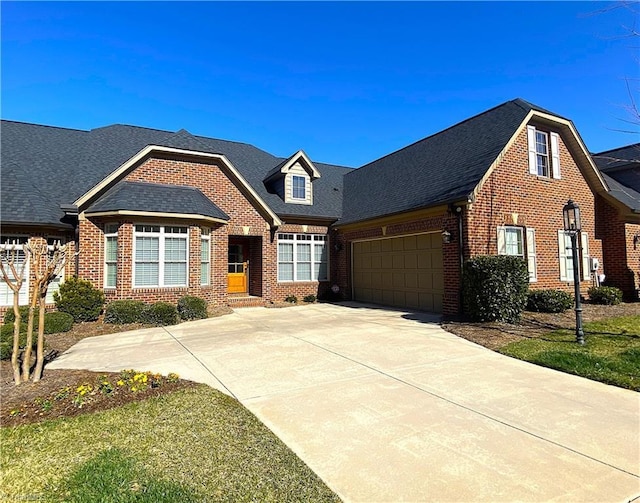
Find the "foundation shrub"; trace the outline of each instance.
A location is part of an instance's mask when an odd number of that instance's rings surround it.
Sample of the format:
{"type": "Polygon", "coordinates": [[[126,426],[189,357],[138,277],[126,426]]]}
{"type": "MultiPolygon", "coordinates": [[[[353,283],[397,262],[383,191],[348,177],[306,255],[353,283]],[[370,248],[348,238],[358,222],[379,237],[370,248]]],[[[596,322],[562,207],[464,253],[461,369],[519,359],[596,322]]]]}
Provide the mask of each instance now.
{"type": "Polygon", "coordinates": [[[194,296],[184,296],[178,300],[177,307],[178,314],[182,320],[194,320],[207,318],[207,304],[204,299],[194,296]]]}
{"type": "Polygon", "coordinates": [[[58,311],[65,312],[71,314],[76,322],[91,321],[97,320],[101,312],[105,302],[105,297],[102,291],[94,287],[90,281],[72,277],[61,284],[58,292],[54,292],[54,298],[58,311]]]}
{"type": "Polygon", "coordinates": [[[529,311],[553,313],[561,313],[572,307],[574,302],[572,295],[562,290],[552,289],[548,289],[544,290],[535,290],[529,291],[527,298],[527,305],[526,309],[529,311]]]}
{"type": "Polygon", "coordinates": [[[311,294],[304,297],[303,300],[306,303],[315,303],[316,301],[316,296],[312,294],[311,294]]]}
{"type": "Polygon", "coordinates": [[[601,286],[599,287],[592,287],[588,290],[588,294],[591,301],[596,304],[611,305],[616,305],[622,303],[622,291],[615,287],[601,286]]]}
{"type": "Polygon", "coordinates": [[[137,323],[142,321],[142,315],[145,308],[145,304],[143,301],[131,300],[117,300],[112,302],[106,307],[104,319],[105,323],[116,324],[122,324],[137,323]]]}
{"type": "Polygon", "coordinates": [[[148,324],[160,326],[174,325],[178,323],[179,317],[176,306],[167,302],[160,301],[149,305],[146,305],[142,313],[142,322],[148,324]]]}
{"type": "Polygon", "coordinates": [[[519,320],[527,302],[528,280],[528,275],[526,263],[522,258],[505,255],[496,256],[478,256],[466,261],[463,267],[463,302],[465,314],[475,321],[503,321],[509,323],[515,323],[519,320]]]}
{"type": "MultiPolygon", "coordinates": [[[[73,325],[74,320],[71,314],[59,312],[53,312],[45,313],[45,325],[44,334],[50,334],[70,331],[73,325]]],[[[26,332],[28,324],[28,306],[20,306],[21,317],[20,332],[26,332]]],[[[10,323],[13,327],[15,320],[15,315],[13,310],[6,312],[4,319],[5,326],[10,323]]],[[[39,323],[39,311],[37,306],[34,311],[34,336],[36,336],[39,323]]]]}
{"type": "MultiPolygon", "coordinates": [[[[13,336],[14,324],[9,322],[0,327],[0,360],[10,359],[13,347],[13,336]]],[[[20,349],[26,347],[26,331],[21,330],[19,340],[20,349]]],[[[36,348],[37,342],[37,334],[34,333],[31,347],[36,348]]]]}
{"type": "Polygon", "coordinates": [[[285,302],[291,303],[293,304],[297,304],[298,300],[297,296],[293,295],[289,295],[285,297],[285,302]]]}

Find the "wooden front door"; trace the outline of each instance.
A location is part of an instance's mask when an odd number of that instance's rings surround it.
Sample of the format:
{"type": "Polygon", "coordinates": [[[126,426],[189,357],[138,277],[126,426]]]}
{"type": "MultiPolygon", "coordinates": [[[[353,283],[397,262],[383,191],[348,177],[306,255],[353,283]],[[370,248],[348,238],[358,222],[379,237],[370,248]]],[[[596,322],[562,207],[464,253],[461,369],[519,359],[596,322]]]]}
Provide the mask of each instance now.
{"type": "Polygon", "coordinates": [[[249,264],[246,246],[242,244],[231,244],[230,242],[228,250],[228,293],[246,293],[248,290],[248,282],[249,264]]]}

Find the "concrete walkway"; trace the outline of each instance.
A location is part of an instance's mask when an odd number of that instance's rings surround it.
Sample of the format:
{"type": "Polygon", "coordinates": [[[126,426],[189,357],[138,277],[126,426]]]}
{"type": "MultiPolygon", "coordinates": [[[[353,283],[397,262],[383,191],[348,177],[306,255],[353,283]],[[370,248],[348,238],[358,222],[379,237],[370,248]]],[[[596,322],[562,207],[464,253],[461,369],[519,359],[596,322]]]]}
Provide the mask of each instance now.
{"type": "Polygon", "coordinates": [[[487,502],[512,501],[623,502],[640,498],[640,394],[510,359],[441,330],[433,316],[350,303],[339,306],[323,304],[282,309],[243,308],[228,316],[178,325],[84,339],[52,363],[47,368],[82,368],[114,372],[126,368],[179,373],[181,377],[205,383],[236,397],[287,444],[345,501],[375,502],[416,501],[487,502]]]}

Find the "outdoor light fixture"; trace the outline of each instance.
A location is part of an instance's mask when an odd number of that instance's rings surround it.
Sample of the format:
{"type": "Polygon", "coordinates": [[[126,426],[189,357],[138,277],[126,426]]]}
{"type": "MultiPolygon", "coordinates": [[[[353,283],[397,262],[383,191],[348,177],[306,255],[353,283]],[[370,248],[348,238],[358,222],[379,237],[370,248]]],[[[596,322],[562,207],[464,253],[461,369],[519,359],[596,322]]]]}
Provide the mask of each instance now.
{"type": "Polygon", "coordinates": [[[582,313],[580,291],[580,280],[578,256],[578,246],[577,239],[581,229],[580,211],[579,206],[570,199],[563,208],[564,232],[569,235],[571,239],[572,257],[573,265],[574,285],[576,324],[576,341],[583,346],[584,343],[584,335],[582,323],[582,313]]]}
{"type": "Polygon", "coordinates": [[[446,230],[445,230],[441,233],[442,237],[443,243],[447,244],[451,242],[451,233],[446,230]]]}

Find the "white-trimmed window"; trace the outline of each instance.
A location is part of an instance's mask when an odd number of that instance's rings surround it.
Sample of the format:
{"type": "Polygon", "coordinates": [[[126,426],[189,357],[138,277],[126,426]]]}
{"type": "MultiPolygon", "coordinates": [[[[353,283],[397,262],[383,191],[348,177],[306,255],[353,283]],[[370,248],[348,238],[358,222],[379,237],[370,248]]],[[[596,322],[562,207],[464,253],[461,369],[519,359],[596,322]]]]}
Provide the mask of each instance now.
{"type": "MultiPolygon", "coordinates": [[[[45,304],[52,304],[55,302],[53,297],[54,293],[59,291],[60,285],[64,280],[66,267],[63,267],[60,272],[51,282],[48,287],[47,292],[45,299],[45,304]]],[[[57,243],[64,244],[65,241],[62,238],[51,237],[47,238],[47,242],[49,258],[51,258],[53,253],[55,244],[57,243]]]]}
{"type": "Polygon", "coordinates": [[[298,199],[302,200],[306,199],[306,177],[293,175],[292,178],[292,199],[298,199]]]}
{"type": "Polygon", "coordinates": [[[560,179],[559,136],[557,133],[538,130],[534,126],[528,125],[527,129],[529,164],[529,172],[540,177],[560,179]]]}
{"type": "MultiPolygon", "coordinates": [[[[558,237],[560,274],[560,281],[573,282],[573,262],[571,236],[563,230],[558,230],[558,237]]],[[[589,263],[589,255],[588,234],[582,231],[577,244],[579,248],[579,255],[581,255],[581,266],[582,280],[587,281],[591,279],[591,273],[589,263]]]]}
{"type": "Polygon", "coordinates": [[[187,286],[188,278],[188,228],[180,226],[164,226],[140,224],[134,226],[134,268],[133,273],[134,287],[158,287],[187,286]]]}
{"type": "Polygon", "coordinates": [[[105,253],[104,284],[105,288],[115,288],[117,284],[117,258],[118,236],[118,224],[107,224],[105,227],[105,253]]]}
{"type": "MultiPolygon", "coordinates": [[[[27,236],[2,236],[0,239],[0,248],[2,249],[15,247],[17,254],[16,270],[19,271],[26,258],[24,250],[24,246],[28,241],[27,236]]],[[[6,284],[2,275],[0,273],[0,306],[13,306],[13,290],[6,284]]],[[[24,280],[19,293],[19,305],[28,305],[29,299],[29,265],[28,262],[24,269],[24,280]]],[[[16,280],[13,276],[9,267],[5,267],[12,283],[16,280]]]]}
{"type": "Polygon", "coordinates": [[[323,235],[301,234],[278,234],[278,281],[284,282],[291,281],[327,281],[328,269],[328,259],[327,238],[323,235]]]}
{"type": "Polygon", "coordinates": [[[205,286],[210,284],[211,262],[210,229],[203,229],[201,235],[201,285],[205,286]]]}
{"type": "Polygon", "coordinates": [[[498,254],[517,256],[526,259],[529,276],[529,282],[537,282],[537,263],[535,237],[535,229],[513,226],[502,226],[497,228],[497,236],[498,254]]]}

